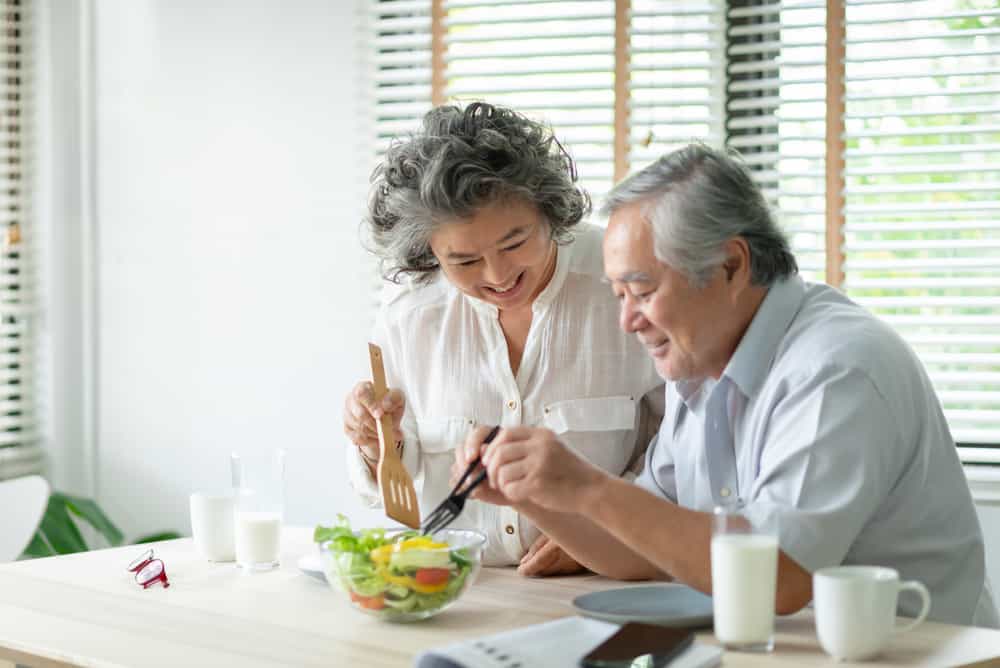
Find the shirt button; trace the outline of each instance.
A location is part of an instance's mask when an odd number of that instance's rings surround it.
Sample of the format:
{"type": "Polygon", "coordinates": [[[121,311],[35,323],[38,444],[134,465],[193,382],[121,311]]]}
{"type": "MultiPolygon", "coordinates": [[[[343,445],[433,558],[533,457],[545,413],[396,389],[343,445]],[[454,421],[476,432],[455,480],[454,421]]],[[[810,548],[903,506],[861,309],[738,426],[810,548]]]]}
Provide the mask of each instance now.
{"type": "Polygon", "coordinates": [[[727,487],[722,487],[720,491],[720,495],[724,498],[729,497],[731,493],[731,490],[727,487]]]}
{"type": "Polygon", "coordinates": [[[510,410],[516,410],[517,406],[517,401],[512,400],[510,401],[509,401],[507,405],[510,410]]]}
{"type": "Polygon", "coordinates": [[[513,535],[515,531],[514,527],[511,525],[507,525],[506,524],[505,531],[508,535],[513,535]]]}

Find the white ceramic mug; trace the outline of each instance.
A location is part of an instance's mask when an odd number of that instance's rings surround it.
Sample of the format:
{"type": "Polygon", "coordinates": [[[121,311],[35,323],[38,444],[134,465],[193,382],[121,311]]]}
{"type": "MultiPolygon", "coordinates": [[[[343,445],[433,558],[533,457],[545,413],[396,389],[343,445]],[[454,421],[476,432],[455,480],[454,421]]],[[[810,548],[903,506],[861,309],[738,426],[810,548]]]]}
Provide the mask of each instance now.
{"type": "Polygon", "coordinates": [[[918,581],[900,581],[898,570],[874,566],[842,566],[817,570],[813,576],[813,591],[816,628],[820,643],[824,650],[836,659],[853,661],[869,658],[881,652],[894,634],[911,630],[924,621],[930,609],[931,597],[926,587],[918,581]],[[922,598],[922,608],[917,618],[906,624],[896,626],[896,612],[899,593],[908,590],[916,592],[922,598]]]}
{"type": "Polygon", "coordinates": [[[225,562],[235,560],[234,524],[235,500],[232,494],[193,493],[190,497],[190,510],[192,533],[195,546],[202,557],[210,561],[225,562]]]}

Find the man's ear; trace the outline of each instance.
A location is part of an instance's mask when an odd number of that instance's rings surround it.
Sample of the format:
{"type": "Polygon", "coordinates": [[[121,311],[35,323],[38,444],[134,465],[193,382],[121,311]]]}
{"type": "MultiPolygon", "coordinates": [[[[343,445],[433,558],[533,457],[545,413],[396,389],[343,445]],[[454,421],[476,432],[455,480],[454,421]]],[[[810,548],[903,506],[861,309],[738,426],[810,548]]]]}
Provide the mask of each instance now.
{"type": "Polygon", "coordinates": [[[750,284],[751,272],[751,258],[749,246],[746,240],[741,237],[735,237],[726,242],[724,248],[726,256],[723,266],[728,283],[733,284],[740,289],[750,284]]]}

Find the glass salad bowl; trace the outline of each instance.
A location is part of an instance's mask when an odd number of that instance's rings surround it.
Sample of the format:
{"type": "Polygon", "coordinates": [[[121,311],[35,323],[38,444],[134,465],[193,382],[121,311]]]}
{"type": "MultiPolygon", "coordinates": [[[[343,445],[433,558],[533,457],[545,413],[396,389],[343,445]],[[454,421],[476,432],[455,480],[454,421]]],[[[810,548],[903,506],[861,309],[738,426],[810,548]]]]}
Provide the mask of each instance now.
{"type": "Polygon", "coordinates": [[[454,603],[473,582],[480,569],[482,552],[486,539],[482,533],[470,530],[445,529],[428,536],[406,529],[371,529],[352,531],[344,518],[334,528],[317,527],[314,537],[319,546],[324,572],[328,583],[335,589],[341,590],[354,608],[387,621],[398,622],[418,621],[435,615],[454,603]]]}

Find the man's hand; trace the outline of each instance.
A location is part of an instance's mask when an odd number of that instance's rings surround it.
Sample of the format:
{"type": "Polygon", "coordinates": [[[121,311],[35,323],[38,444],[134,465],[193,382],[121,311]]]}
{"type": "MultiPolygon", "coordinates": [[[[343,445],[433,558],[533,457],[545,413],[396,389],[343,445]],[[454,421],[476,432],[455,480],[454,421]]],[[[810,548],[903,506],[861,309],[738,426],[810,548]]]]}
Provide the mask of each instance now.
{"type": "Polygon", "coordinates": [[[522,558],[518,568],[518,573],[525,576],[544,576],[573,574],[587,570],[565,552],[559,545],[549,539],[546,535],[542,534],[531,546],[527,552],[522,558]]]}
{"type": "Polygon", "coordinates": [[[494,503],[503,503],[511,505],[532,504],[557,512],[575,512],[579,506],[580,496],[593,488],[608,476],[601,470],[578,456],[561,443],[550,430],[524,427],[502,429],[492,443],[486,446],[481,459],[488,470],[490,489],[477,498],[494,503]]]}
{"type": "Polygon", "coordinates": [[[357,384],[346,398],[343,413],[344,432],[369,460],[377,460],[380,452],[377,429],[375,421],[385,414],[391,415],[396,432],[401,437],[401,422],[405,407],[405,399],[401,391],[390,388],[380,403],[375,401],[373,385],[370,381],[364,381],[357,384]]]}
{"type": "MultiPolygon", "coordinates": [[[[470,432],[464,443],[455,448],[455,457],[450,474],[450,485],[454,486],[465,472],[470,463],[480,457],[480,453],[484,450],[483,442],[492,429],[487,426],[480,426],[470,432]]],[[[488,480],[480,484],[472,494],[471,498],[496,505],[510,505],[509,501],[501,494],[490,487],[488,480]]],[[[484,469],[479,465],[465,481],[465,486],[469,485],[484,469]]]]}

